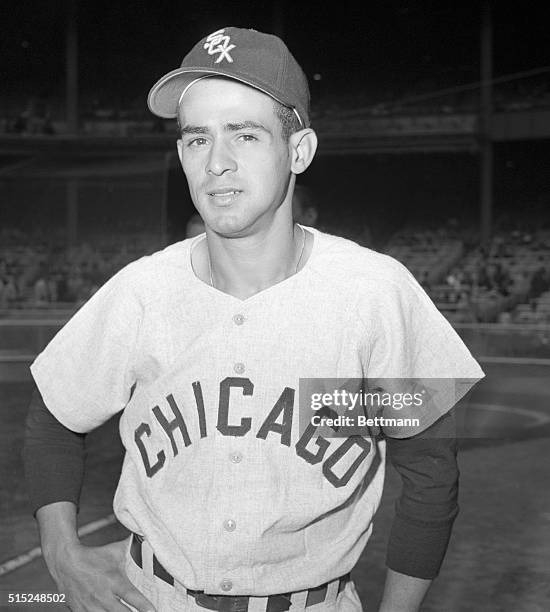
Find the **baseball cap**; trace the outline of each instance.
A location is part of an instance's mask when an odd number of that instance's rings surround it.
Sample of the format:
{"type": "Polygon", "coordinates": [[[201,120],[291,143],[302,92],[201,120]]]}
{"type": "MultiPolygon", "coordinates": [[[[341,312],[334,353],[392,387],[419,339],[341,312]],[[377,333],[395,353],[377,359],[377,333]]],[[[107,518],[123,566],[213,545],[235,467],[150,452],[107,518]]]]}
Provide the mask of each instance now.
{"type": "Polygon", "coordinates": [[[152,113],[162,118],[176,118],[181,98],[187,89],[198,79],[216,75],[232,78],[266,93],[282,104],[293,109],[304,127],[310,126],[309,111],[310,94],[307,79],[303,71],[282,40],[276,36],[249,29],[225,27],[210,34],[199,41],[184,58],[180,67],[164,75],[151,89],[148,96],[148,106],[152,113]]]}

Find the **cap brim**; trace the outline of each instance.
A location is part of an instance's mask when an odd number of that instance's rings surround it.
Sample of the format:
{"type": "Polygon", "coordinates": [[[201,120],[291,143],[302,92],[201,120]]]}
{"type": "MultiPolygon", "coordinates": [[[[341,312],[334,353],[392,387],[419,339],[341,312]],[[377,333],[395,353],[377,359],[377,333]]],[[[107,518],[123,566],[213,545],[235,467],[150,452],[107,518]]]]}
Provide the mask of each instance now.
{"type": "MultiPolygon", "coordinates": [[[[150,111],[157,116],[166,119],[173,119],[177,117],[178,107],[182,93],[190,83],[203,77],[217,75],[235,80],[261,91],[283,105],[287,105],[286,103],[275,96],[266,89],[261,88],[256,84],[245,79],[225,72],[223,70],[209,69],[202,67],[192,68],[186,67],[174,70],[163,76],[150,90],[147,101],[150,111]]],[[[306,124],[295,108],[293,108],[302,126],[306,124]]]]}
{"type": "Polygon", "coordinates": [[[152,113],[162,118],[171,119],[177,117],[178,103],[182,92],[192,81],[207,73],[202,69],[195,71],[180,68],[172,71],[163,76],[151,89],[149,93],[147,103],[149,108],[152,113]]]}

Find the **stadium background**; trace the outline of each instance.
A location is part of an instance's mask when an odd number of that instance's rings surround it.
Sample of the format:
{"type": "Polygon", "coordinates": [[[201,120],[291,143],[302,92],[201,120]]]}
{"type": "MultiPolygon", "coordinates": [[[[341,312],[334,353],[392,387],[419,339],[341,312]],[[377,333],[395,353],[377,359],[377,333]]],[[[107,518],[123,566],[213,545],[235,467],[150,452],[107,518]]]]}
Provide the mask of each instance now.
{"type": "MultiPolygon", "coordinates": [[[[483,242],[480,229],[480,146],[477,121],[479,110],[479,11],[465,7],[442,9],[429,2],[421,9],[396,1],[362,16],[352,2],[342,5],[340,23],[285,2],[264,3],[252,9],[236,4],[248,26],[283,32],[307,71],[313,89],[314,121],[321,133],[320,155],[303,178],[319,208],[319,227],[396,256],[409,266],[482,364],[488,376],[460,406],[461,464],[461,511],[443,569],[422,609],[428,611],[541,611],[550,609],[548,520],[550,356],[550,143],[546,112],[550,105],[549,71],[529,72],[550,63],[540,44],[536,11],[512,15],[493,10],[495,82],[500,74],[523,74],[492,87],[492,111],[504,113],[511,125],[520,115],[532,118],[525,135],[493,143],[492,236],[483,242]],[[421,65],[408,58],[410,30],[423,24],[424,47],[444,56],[421,65]],[[309,16],[312,31],[323,32],[322,43],[304,44],[296,25],[309,16]],[[314,51],[339,47],[335,61],[320,68],[315,65],[314,51]],[[456,55],[442,52],[445,36],[452,36],[456,55]],[[517,56],[502,48],[513,31],[517,56]],[[361,80],[361,60],[368,65],[373,83],[361,80]],[[371,57],[362,57],[361,46],[372,38],[384,48],[366,44],[371,57]],[[391,48],[381,42],[389,30],[396,42],[391,48]],[[447,130],[450,116],[461,138],[447,130]],[[350,31],[351,15],[359,21],[350,31]]],[[[112,68],[122,70],[121,85],[91,60],[103,38],[96,40],[89,32],[101,22],[106,30],[119,22],[105,4],[80,5],[80,94],[77,132],[69,117],[70,91],[64,98],[62,69],[47,57],[42,62],[57,79],[49,89],[33,63],[13,51],[6,81],[14,86],[2,98],[0,155],[0,609],[18,610],[6,604],[7,592],[53,592],[53,586],[37,550],[38,534],[29,510],[20,457],[25,414],[31,388],[27,366],[54,333],[107,277],[127,262],[184,237],[186,221],[193,212],[184,179],[173,155],[174,125],[150,120],[142,104],[148,86],[181,55],[173,47],[177,27],[169,26],[166,49],[159,52],[152,35],[137,48],[128,41],[153,9],[132,11],[122,37],[131,48],[126,54],[117,46],[112,68]],[[17,64],[29,70],[24,85],[14,77],[17,64]],[[40,95],[28,95],[33,86],[40,95]]],[[[115,419],[90,436],[80,524],[90,532],[85,541],[95,544],[125,535],[109,513],[121,457],[115,419]]],[[[375,533],[354,573],[366,610],[376,609],[383,582],[385,545],[399,483],[391,470],[375,533]]],[[[36,30],[46,25],[64,41],[68,4],[54,2],[50,11],[39,9],[31,20],[22,8],[13,18],[11,36],[24,51],[46,44],[36,30]]],[[[204,8],[190,2],[192,17],[185,33],[189,41],[226,23],[221,5],[204,8]]],[[[183,17],[177,3],[168,2],[153,13],[153,33],[163,19],[183,17]]],[[[63,45],[57,40],[50,55],[62,58],[63,45]]]]}

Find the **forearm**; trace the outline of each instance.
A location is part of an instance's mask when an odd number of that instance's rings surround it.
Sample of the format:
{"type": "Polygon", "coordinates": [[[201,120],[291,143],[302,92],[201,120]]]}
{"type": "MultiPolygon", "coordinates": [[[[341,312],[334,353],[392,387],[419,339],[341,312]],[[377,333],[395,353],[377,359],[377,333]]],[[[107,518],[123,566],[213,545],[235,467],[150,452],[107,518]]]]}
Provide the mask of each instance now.
{"type": "Polygon", "coordinates": [[[384,592],[379,612],[417,612],[430,586],[432,581],[405,575],[388,568],[386,578],[384,592]]]}
{"type": "Polygon", "coordinates": [[[77,513],[75,503],[63,501],[46,505],[39,508],[36,513],[36,517],[39,527],[41,544],[44,558],[50,571],[55,567],[57,559],[71,546],[79,543],[76,518],[77,513]]]}
{"type": "Polygon", "coordinates": [[[123,568],[126,552],[126,539],[101,546],[84,546],[79,541],[76,525],[76,505],[70,502],[58,502],[40,507],[35,514],[39,525],[43,554],[49,571],[59,591],[66,596],[66,603],[71,610],[125,610],[129,607],[138,612],[155,612],[155,607],[130,581],[123,568]]]}

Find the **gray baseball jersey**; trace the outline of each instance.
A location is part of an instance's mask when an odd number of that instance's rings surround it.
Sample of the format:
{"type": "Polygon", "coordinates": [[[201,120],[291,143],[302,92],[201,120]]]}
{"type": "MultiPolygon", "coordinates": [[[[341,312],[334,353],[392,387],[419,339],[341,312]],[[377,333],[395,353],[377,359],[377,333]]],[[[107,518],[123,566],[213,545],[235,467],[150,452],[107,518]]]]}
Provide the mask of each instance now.
{"type": "MultiPolygon", "coordinates": [[[[233,595],[263,595],[307,589],[351,571],[372,532],[372,519],[381,499],[384,475],[385,442],[380,437],[318,438],[298,426],[298,392],[300,378],[425,377],[464,381],[462,393],[484,375],[476,361],[406,268],[394,259],[308,227],[314,238],[311,255],[300,272],[243,301],[219,291],[195,277],[191,264],[191,249],[206,237],[202,234],[135,261],[116,274],[81,308],[30,366],[47,407],[67,428],[87,433],[121,410],[120,432],[126,453],[114,503],[115,515],[128,529],[146,537],[164,567],[188,588],[233,595]]],[[[393,429],[391,436],[410,436],[431,424],[455,402],[424,407],[420,426],[405,430],[393,429]]]]}

